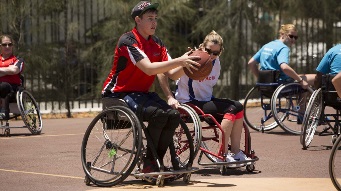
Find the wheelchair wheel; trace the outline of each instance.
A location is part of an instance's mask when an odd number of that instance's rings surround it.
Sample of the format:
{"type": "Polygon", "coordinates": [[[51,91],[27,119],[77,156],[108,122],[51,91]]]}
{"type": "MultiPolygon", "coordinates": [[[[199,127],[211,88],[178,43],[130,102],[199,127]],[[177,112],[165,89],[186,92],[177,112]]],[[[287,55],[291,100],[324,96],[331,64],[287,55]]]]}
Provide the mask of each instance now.
{"type": "Polygon", "coordinates": [[[194,151],[194,155],[196,156],[200,148],[200,145],[202,136],[202,132],[201,123],[200,119],[198,115],[193,108],[185,104],[181,104],[178,108],[182,120],[186,125],[193,139],[194,151]]]}
{"type": "MultiPolygon", "coordinates": [[[[183,169],[188,169],[192,168],[192,165],[195,157],[194,152],[193,139],[192,134],[185,123],[184,123],[181,119],[180,124],[176,130],[174,135],[173,137],[173,141],[170,145],[163,159],[163,163],[165,168],[165,171],[175,171],[183,169]]],[[[164,181],[166,182],[170,182],[180,178],[183,177],[186,179],[186,174],[175,174],[171,175],[168,175],[164,177],[164,181]]],[[[157,178],[155,177],[150,177],[149,180],[151,182],[156,182],[157,184],[157,178]]]]}
{"type": "Polygon", "coordinates": [[[40,134],[42,130],[42,120],[40,111],[37,103],[34,98],[29,92],[25,90],[22,90],[17,92],[17,104],[22,118],[25,124],[29,130],[32,134],[40,134]]]}
{"type": "Polygon", "coordinates": [[[271,111],[270,102],[270,98],[262,94],[259,90],[257,86],[254,86],[248,93],[245,98],[244,105],[244,120],[249,127],[257,131],[268,131],[273,129],[277,127],[277,123],[274,119],[271,111]],[[263,124],[262,126],[262,122],[263,120],[263,124]]]}
{"type": "Polygon", "coordinates": [[[141,125],[137,117],[129,108],[122,106],[114,106],[98,114],[89,125],[84,135],[81,148],[81,157],[83,169],[86,175],[86,178],[89,178],[91,182],[99,186],[113,186],[123,181],[133,170],[140,157],[142,140],[141,125]]]}
{"type": "Polygon", "coordinates": [[[308,91],[301,88],[300,84],[296,83],[291,83],[287,84],[283,84],[278,87],[275,91],[272,97],[271,104],[271,109],[273,113],[274,118],[281,128],[287,132],[298,135],[301,134],[301,124],[302,124],[306,106],[307,101],[311,95],[308,91]]]}
{"type": "Polygon", "coordinates": [[[201,147],[210,152],[202,151],[209,160],[213,162],[217,162],[217,158],[212,154],[219,155],[218,151],[220,150],[219,138],[220,134],[220,129],[215,125],[203,125],[202,128],[202,136],[201,147]]]}
{"type": "Polygon", "coordinates": [[[332,148],[331,154],[329,160],[329,174],[333,184],[337,190],[341,190],[341,136],[339,136],[332,148]]]}
{"type": "Polygon", "coordinates": [[[319,120],[322,110],[322,93],[321,88],[315,91],[314,91],[308,103],[306,111],[304,117],[302,127],[302,133],[300,137],[301,143],[303,147],[303,149],[307,149],[309,146],[312,140],[319,122],[319,120]]]}

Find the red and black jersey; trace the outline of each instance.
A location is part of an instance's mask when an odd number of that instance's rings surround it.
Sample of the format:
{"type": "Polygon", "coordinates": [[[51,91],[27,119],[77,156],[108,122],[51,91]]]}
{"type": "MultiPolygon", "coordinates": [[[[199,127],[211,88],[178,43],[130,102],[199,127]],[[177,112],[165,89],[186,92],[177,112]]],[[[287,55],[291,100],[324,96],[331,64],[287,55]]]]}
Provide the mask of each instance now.
{"type": "Polygon", "coordinates": [[[18,67],[20,71],[18,74],[10,75],[8,75],[0,77],[0,82],[7,82],[11,84],[20,85],[21,85],[20,73],[23,71],[24,66],[24,62],[22,58],[17,58],[16,56],[12,55],[6,59],[1,56],[3,55],[0,55],[0,67],[9,67],[9,65],[14,65],[18,67]]]}
{"type": "Polygon", "coordinates": [[[167,61],[169,58],[169,56],[166,48],[162,42],[158,37],[154,36],[150,36],[147,40],[142,37],[138,32],[136,28],[131,31],[126,33],[121,36],[115,49],[115,52],[113,64],[111,71],[103,85],[102,94],[104,96],[116,92],[148,92],[155,78],[155,74],[150,76],[146,74],[136,66],[136,63],[145,58],[148,57],[151,63],[156,62],[167,61]]]}

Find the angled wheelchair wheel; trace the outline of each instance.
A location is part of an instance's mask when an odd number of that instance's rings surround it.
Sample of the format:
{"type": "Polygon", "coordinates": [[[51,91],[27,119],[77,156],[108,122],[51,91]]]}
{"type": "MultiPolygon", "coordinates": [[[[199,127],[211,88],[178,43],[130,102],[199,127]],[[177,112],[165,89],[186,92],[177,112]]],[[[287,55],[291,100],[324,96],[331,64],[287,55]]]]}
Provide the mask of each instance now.
{"type": "Polygon", "coordinates": [[[341,136],[339,136],[336,140],[332,148],[329,160],[329,164],[328,166],[329,170],[329,174],[331,179],[334,186],[337,190],[341,190],[341,136]]]}
{"type": "Polygon", "coordinates": [[[194,158],[195,158],[194,151],[193,139],[192,134],[185,123],[184,123],[181,119],[180,124],[176,130],[174,135],[173,137],[173,141],[168,149],[169,155],[164,157],[164,165],[169,167],[175,170],[183,169],[192,166],[194,158]]]}
{"type": "Polygon", "coordinates": [[[43,125],[42,124],[42,120],[40,111],[37,103],[34,98],[28,91],[24,90],[19,90],[17,93],[17,104],[22,118],[25,124],[29,130],[32,134],[40,134],[42,130],[43,125]]]}
{"type": "Polygon", "coordinates": [[[184,104],[181,104],[178,108],[182,120],[186,125],[193,139],[194,151],[194,155],[196,156],[200,148],[200,146],[202,135],[202,130],[201,123],[200,119],[198,115],[194,109],[188,105],[184,104]]]}
{"type": "Polygon", "coordinates": [[[204,151],[202,151],[208,159],[212,162],[217,162],[217,159],[215,155],[219,156],[219,151],[221,146],[219,142],[219,137],[221,133],[220,129],[215,125],[212,125],[206,124],[202,126],[202,137],[201,146],[204,151]]]}
{"type": "Polygon", "coordinates": [[[268,97],[261,93],[261,92],[257,86],[254,86],[248,93],[245,98],[244,105],[244,120],[247,125],[252,129],[256,130],[257,131],[269,131],[277,127],[278,125],[273,116],[270,105],[271,97],[268,97]]]}
{"type": "Polygon", "coordinates": [[[273,113],[274,118],[281,128],[287,132],[298,135],[301,134],[301,127],[306,107],[306,103],[307,103],[310,97],[311,93],[301,87],[299,83],[290,83],[288,84],[283,84],[278,87],[275,91],[272,97],[271,104],[271,109],[273,113]]]}
{"type": "Polygon", "coordinates": [[[135,114],[129,108],[122,106],[113,106],[106,110],[104,110],[95,117],[88,127],[84,135],[81,148],[81,157],[83,169],[86,175],[85,179],[99,186],[113,186],[125,180],[126,177],[130,175],[139,159],[140,158],[142,141],[141,125],[135,114]]]}
{"type": "Polygon", "coordinates": [[[321,88],[315,91],[314,91],[308,103],[306,111],[304,117],[302,127],[302,133],[300,137],[300,140],[303,147],[303,149],[307,149],[309,146],[312,140],[315,133],[317,127],[319,123],[319,119],[322,111],[322,92],[321,88]]]}

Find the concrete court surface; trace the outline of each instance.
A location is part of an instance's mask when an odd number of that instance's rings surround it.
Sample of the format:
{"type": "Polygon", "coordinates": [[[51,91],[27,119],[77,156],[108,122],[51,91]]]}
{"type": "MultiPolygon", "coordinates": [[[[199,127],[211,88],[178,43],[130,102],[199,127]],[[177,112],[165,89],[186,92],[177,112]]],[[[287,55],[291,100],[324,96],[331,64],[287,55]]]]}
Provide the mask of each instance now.
{"type": "MultiPolygon", "coordinates": [[[[336,190],[331,183],[328,172],[328,162],[331,145],[331,136],[315,136],[308,150],[302,150],[299,140],[299,136],[289,135],[278,128],[266,133],[262,133],[251,130],[252,146],[259,158],[256,164],[256,171],[249,173],[243,168],[229,170],[228,175],[222,176],[217,168],[207,168],[194,163],[200,170],[192,174],[191,181],[187,186],[181,179],[170,183],[166,183],[161,189],[154,185],[129,177],[120,185],[108,188],[102,188],[95,185],[87,186],[83,182],[84,174],[81,164],[80,154],[83,135],[92,118],[72,118],[68,119],[43,119],[44,128],[41,135],[32,136],[27,129],[11,129],[11,137],[0,136],[0,191],[32,191],[61,190],[65,191],[92,190],[188,190],[230,190],[247,191],[269,190],[280,191],[284,190],[317,191],[329,191],[336,190]]],[[[20,121],[13,121],[11,124],[23,123],[20,121]]]]}

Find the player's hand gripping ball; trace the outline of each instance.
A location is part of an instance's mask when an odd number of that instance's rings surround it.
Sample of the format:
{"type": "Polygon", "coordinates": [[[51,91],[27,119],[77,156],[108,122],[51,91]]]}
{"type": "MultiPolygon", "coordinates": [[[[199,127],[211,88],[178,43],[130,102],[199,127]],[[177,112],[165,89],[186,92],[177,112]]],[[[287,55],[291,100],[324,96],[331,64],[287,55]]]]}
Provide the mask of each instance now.
{"type": "Polygon", "coordinates": [[[194,56],[198,56],[201,58],[199,59],[194,61],[198,62],[200,65],[200,67],[196,67],[199,69],[197,70],[191,69],[192,73],[191,74],[187,68],[183,68],[186,75],[190,78],[194,80],[203,80],[211,73],[213,66],[212,61],[213,61],[210,57],[210,56],[207,52],[197,49],[199,50],[195,50],[189,55],[194,56]]]}

